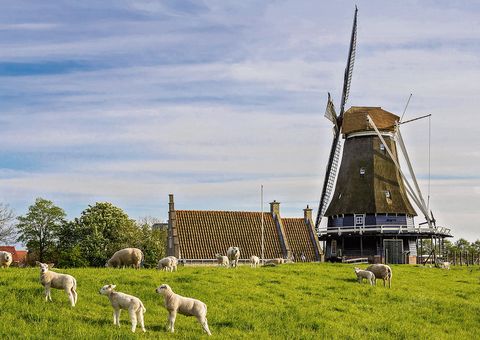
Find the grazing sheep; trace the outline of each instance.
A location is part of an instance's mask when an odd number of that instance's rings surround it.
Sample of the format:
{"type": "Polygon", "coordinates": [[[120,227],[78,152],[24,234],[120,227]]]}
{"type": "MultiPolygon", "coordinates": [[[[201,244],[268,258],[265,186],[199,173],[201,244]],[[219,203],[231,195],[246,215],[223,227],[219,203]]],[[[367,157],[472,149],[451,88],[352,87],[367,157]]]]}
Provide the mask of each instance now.
{"type": "Polygon", "coordinates": [[[253,254],[250,258],[250,261],[251,267],[255,268],[259,265],[260,261],[259,257],[258,257],[254,255],[253,254]]]}
{"type": "Polygon", "coordinates": [[[170,286],[166,284],[163,284],[156,289],[156,293],[164,295],[164,305],[170,314],[168,318],[169,322],[168,330],[174,333],[174,326],[177,312],[187,316],[195,316],[201,325],[204,331],[209,335],[211,335],[206,316],[207,312],[207,308],[206,304],[196,299],[181,296],[173,292],[170,286]]]}
{"type": "Polygon", "coordinates": [[[237,267],[240,256],[240,251],[239,247],[229,247],[227,251],[227,255],[230,262],[230,266],[233,267],[237,267]]]}
{"type": "Polygon", "coordinates": [[[66,274],[62,274],[50,271],[48,270],[55,265],[50,263],[50,265],[36,261],[36,264],[40,266],[40,280],[41,284],[45,287],[45,301],[52,301],[50,288],[60,289],[64,289],[68,295],[72,307],[75,307],[77,300],[76,284],[76,280],[73,276],[66,274]]]}
{"type": "Polygon", "coordinates": [[[8,268],[11,264],[13,260],[12,254],[9,252],[4,251],[0,251],[0,266],[3,268],[8,268]]]}
{"type": "Polygon", "coordinates": [[[285,262],[286,261],[282,258],[275,258],[271,259],[265,262],[268,264],[276,264],[274,265],[284,264],[285,262]]]}
{"type": "Polygon", "coordinates": [[[381,264],[373,264],[366,268],[367,271],[370,271],[374,273],[376,279],[382,279],[384,283],[384,286],[386,286],[386,281],[388,281],[389,288],[391,288],[392,272],[391,268],[387,265],[381,264]]]}
{"type": "Polygon", "coordinates": [[[157,269],[159,269],[172,272],[177,270],[178,261],[176,257],[172,256],[168,256],[168,257],[163,258],[158,262],[157,269]]]}
{"type": "Polygon", "coordinates": [[[144,325],[144,313],[147,311],[142,302],[139,298],[126,294],[119,292],[114,291],[116,285],[109,284],[104,286],[100,289],[99,293],[103,295],[107,295],[109,299],[114,310],[114,325],[120,326],[120,314],[122,309],[128,310],[130,316],[131,324],[131,331],[135,332],[137,324],[137,319],[140,324],[142,331],[146,332],[144,325]]]}
{"type": "Polygon", "coordinates": [[[223,266],[228,267],[229,265],[229,260],[227,256],[222,255],[218,253],[214,255],[216,256],[215,257],[219,266],[223,266]]]}
{"type": "Polygon", "coordinates": [[[361,270],[360,268],[355,267],[354,270],[357,277],[358,278],[358,282],[361,283],[363,282],[363,279],[365,279],[372,285],[376,284],[375,277],[374,273],[370,271],[365,270],[361,270]]]}
{"type": "Polygon", "coordinates": [[[450,262],[442,261],[441,261],[437,263],[437,266],[442,269],[445,269],[450,270],[450,262]]]}
{"type": "Polygon", "coordinates": [[[114,253],[112,257],[108,260],[105,266],[108,267],[112,267],[116,268],[119,267],[132,266],[138,270],[143,259],[143,254],[141,250],[136,248],[125,248],[114,253]]]}

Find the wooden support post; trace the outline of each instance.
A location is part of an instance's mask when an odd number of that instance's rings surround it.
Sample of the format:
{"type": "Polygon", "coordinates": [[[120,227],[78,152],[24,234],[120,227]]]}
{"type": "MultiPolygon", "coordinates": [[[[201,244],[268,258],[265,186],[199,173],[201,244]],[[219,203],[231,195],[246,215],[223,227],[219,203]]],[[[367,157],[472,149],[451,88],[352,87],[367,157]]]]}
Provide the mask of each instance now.
{"type": "Polygon", "coordinates": [[[418,245],[418,235],[416,238],[416,253],[417,255],[416,260],[416,264],[420,263],[418,261],[419,256],[418,258],[419,255],[418,250],[419,252],[418,245]]]}
{"type": "Polygon", "coordinates": [[[360,256],[363,257],[363,237],[364,236],[360,235],[360,256]]]}
{"type": "Polygon", "coordinates": [[[425,264],[423,262],[423,240],[421,237],[420,241],[420,245],[421,251],[420,250],[421,256],[421,263],[425,264]]]}

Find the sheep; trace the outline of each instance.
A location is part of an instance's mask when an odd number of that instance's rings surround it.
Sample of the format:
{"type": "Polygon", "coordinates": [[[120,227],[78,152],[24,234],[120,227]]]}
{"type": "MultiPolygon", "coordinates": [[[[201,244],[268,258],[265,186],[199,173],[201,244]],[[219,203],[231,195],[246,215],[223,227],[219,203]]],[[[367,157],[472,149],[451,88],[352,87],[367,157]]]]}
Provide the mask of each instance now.
{"type": "Polygon", "coordinates": [[[254,255],[253,254],[250,258],[250,261],[251,267],[255,268],[259,265],[260,261],[259,257],[258,257],[254,255]]]}
{"type": "Polygon", "coordinates": [[[118,251],[114,253],[112,257],[108,260],[105,266],[108,267],[115,267],[113,268],[119,267],[132,266],[137,269],[139,269],[140,265],[143,260],[143,254],[141,250],[136,248],[126,248],[118,251]]]}
{"type": "Polygon", "coordinates": [[[114,310],[114,325],[120,326],[120,314],[122,309],[128,310],[130,316],[131,324],[131,331],[135,332],[137,324],[137,319],[140,324],[142,331],[146,332],[144,325],[144,313],[147,311],[142,302],[139,298],[123,293],[114,291],[117,285],[109,284],[104,286],[100,289],[99,293],[108,297],[114,310]]]}
{"type": "Polygon", "coordinates": [[[13,260],[12,254],[9,252],[4,251],[0,251],[0,266],[3,268],[8,268],[11,264],[13,260]]]}
{"type": "Polygon", "coordinates": [[[227,255],[230,262],[230,266],[233,267],[237,267],[240,256],[240,249],[237,247],[229,247],[227,251],[227,255]]]}
{"type": "Polygon", "coordinates": [[[45,290],[45,301],[52,301],[51,294],[51,288],[60,289],[64,289],[68,295],[72,307],[75,307],[78,298],[76,290],[77,285],[76,280],[73,276],[66,274],[62,274],[51,271],[48,270],[55,265],[53,264],[47,264],[36,261],[36,264],[40,266],[40,283],[44,286],[45,290]]]}
{"type": "Polygon", "coordinates": [[[363,282],[363,279],[365,279],[372,285],[376,284],[375,277],[374,273],[370,271],[365,270],[361,270],[360,268],[355,267],[354,270],[357,277],[358,278],[358,282],[361,283],[363,282]]]}
{"type": "Polygon", "coordinates": [[[168,256],[168,257],[163,258],[158,262],[157,269],[161,269],[163,270],[172,272],[177,270],[178,261],[176,257],[172,256],[168,256]]]}
{"type": "Polygon", "coordinates": [[[174,326],[177,312],[187,316],[195,316],[201,325],[204,331],[209,335],[211,335],[206,316],[207,312],[207,308],[206,304],[196,299],[181,296],[173,292],[171,288],[168,284],[163,284],[156,289],[156,293],[160,294],[164,296],[164,305],[169,313],[168,321],[169,321],[168,331],[174,332],[174,326]]]}
{"type": "MultiPolygon", "coordinates": [[[[392,272],[391,268],[387,265],[381,264],[373,264],[366,268],[367,271],[370,271],[374,273],[376,279],[382,279],[384,283],[384,288],[386,285],[386,281],[388,281],[389,288],[391,288],[392,272]]],[[[376,285],[376,280],[375,283],[376,285]]]]}
{"type": "Polygon", "coordinates": [[[229,265],[229,261],[228,257],[218,253],[214,255],[216,256],[215,257],[219,266],[223,266],[228,267],[229,265]]]}
{"type": "Polygon", "coordinates": [[[265,263],[270,264],[276,264],[274,265],[284,264],[285,262],[286,261],[282,258],[274,258],[269,260],[265,263]]]}
{"type": "Polygon", "coordinates": [[[437,266],[442,269],[445,269],[450,270],[450,262],[442,261],[441,261],[437,263],[437,266]]]}

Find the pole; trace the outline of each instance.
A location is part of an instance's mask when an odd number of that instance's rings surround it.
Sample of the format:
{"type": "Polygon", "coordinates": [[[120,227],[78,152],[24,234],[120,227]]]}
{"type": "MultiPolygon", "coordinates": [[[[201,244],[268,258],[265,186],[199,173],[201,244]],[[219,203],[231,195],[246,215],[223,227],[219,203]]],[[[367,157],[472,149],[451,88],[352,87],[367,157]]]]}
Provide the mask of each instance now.
{"type": "Polygon", "coordinates": [[[262,264],[265,264],[264,253],[264,217],[263,198],[263,183],[261,186],[261,254],[262,264]]]}

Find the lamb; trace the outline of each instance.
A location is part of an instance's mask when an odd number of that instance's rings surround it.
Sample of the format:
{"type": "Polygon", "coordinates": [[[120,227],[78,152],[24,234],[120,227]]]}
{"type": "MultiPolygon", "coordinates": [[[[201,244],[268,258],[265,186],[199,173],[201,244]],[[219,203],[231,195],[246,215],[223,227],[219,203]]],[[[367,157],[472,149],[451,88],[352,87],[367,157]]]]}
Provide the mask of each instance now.
{"type": "Polygon", "coordinates": [[[254,255],[253,254],[250,258],[250,261],[251,267],[255,268],[259,265],[260,261],[259,257],[258,257],[254,255]]]}
{"type": "Polygon", "coordinates": [[[361,270],[360,268],[355,267],[354,270],[357,277],[358,278],[358,282],[361,283],[363,282],[363,279],[365,279],[372,285],[376,284],[375,277],[374,273],[370,271],[365,270],[361,270]]]}
{"type": "Polygon", "coordinates": [[[40,280],[41,284],[45,287],[45,301],[52,301],[50,288],[54,288],[59,289],[64,289],[68,295],[72,308],[77,303],[76,280],[73,276],[66,274],[62,274],[50,271],[48,270],[55,265],[53,264],[47,264],[36,261],[36,264],[40,266],[40,280]]]}
{"type": "Polygon", "coordinates": [[[367,271],[370,271],[374,273],[376,279],[382,279],[384,283],[384,288],[386,285],[386,281],[388,281],[389,288],[391,288],[392,272],[391,268],[387,265],[381,264],[373,264],[366,268],[367,271]]]}
{"type": "Polygon", "coordinates": [[[128,310],[130,316],[131,324],[131,331],[135,332],[137,324],[137,319],[140,324],[142,331],[146,332],[144,325],[144,313],[147,311],[142,302],[139,298],[123,293],[114,291],[117,285],[110,284],[104,286],[100,289],[99,293],[103,295],[107,295],[109,299],[114,310],[114,325],[120,326],[120,314],[122,309],[128,310]]]}
{"type": "Polygon", "coordinates": [[[219,266],[223,266],[228,267],[229,265],[229,260],[227,256],[222,255],[218,253],[214,255],[217,260],[217,262],[219,266]]]}
{"type": "Polygon", "coordinates": [[[240,251],[239,247],[229,247],[227,251],[227,255],[230,262],[230,266],[233,267],[237,267],[240,256],[240,251]]]}
{"type": "Polygon", "coordinates": [[[160,269],[172,272],[177,270],[178,261],[176,257],[172,256],[168,256],[168,257],[163,258],[158,262],[157,269],[160,269]]]}
{"type": "Polygon", "coordinates": [[[195,316],[201,325],[204,331],[209,335],[211,335],[206,316],[207,312],[207,308],[206,304],[196,299],[181,296],[173,292],[171,288],[168,284],[163,284],[156,289],[156,293],[164,295],[164,305],[170,314],[168,318],[169,322],[168,330],[174,333],[174,326],[177,312],[187,316],[195,316]]]}
{"type": "Polygon", "coordinates": [[[12,254],[9,252],[4,251],[0,251],[0,266],[3,268],[8,268],[11,264],[13,260],[12,254]]]}
{"type": "Polygon", "coordinates": [[[140,265],[143,260],[143,254],[141,250],[136,248],[126,248],[118,251],[114,253],[112,257],[108,260],[105,266],[108,267],[115,267],[113,268],[119,267],[132,266],[137,269],[139,269],[140,265]]]}
{"type": "Polygon", "coordinates": [[[274,265],[284,264],[285,262],[286,261],[282,258],[274,258],[269,260],[265,263],[270,264],[276,264],[274,265]]]}

